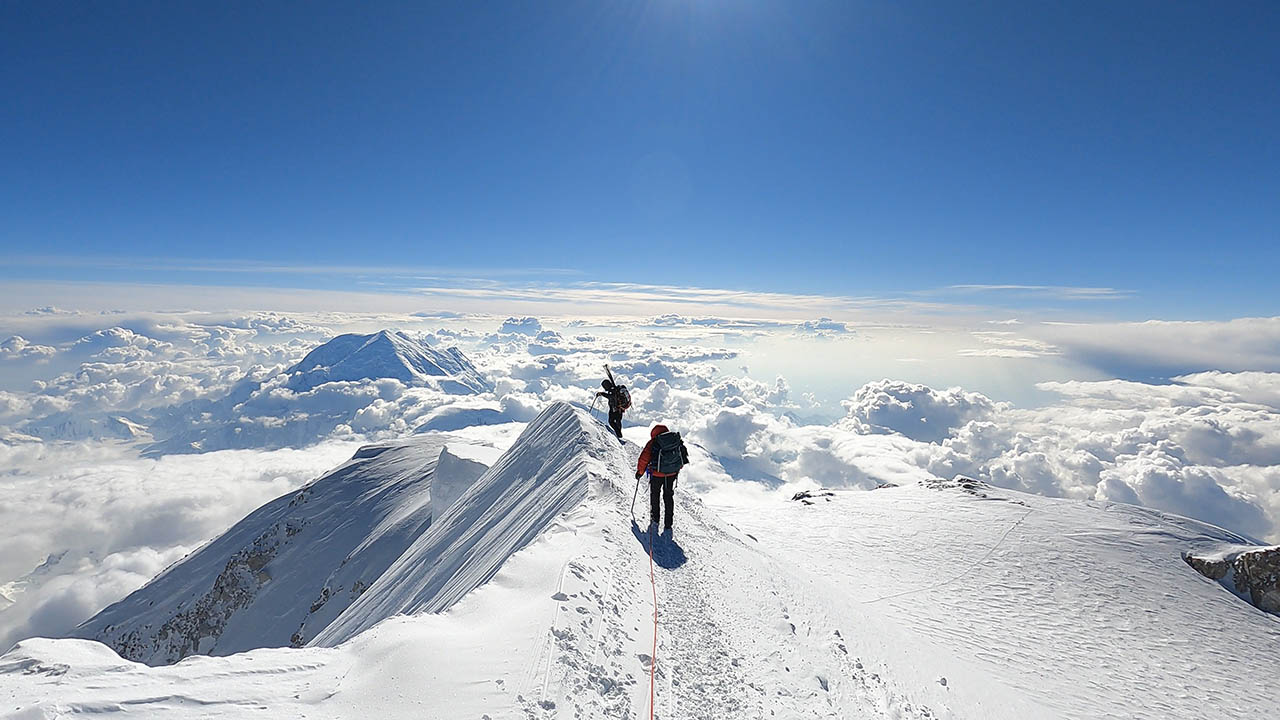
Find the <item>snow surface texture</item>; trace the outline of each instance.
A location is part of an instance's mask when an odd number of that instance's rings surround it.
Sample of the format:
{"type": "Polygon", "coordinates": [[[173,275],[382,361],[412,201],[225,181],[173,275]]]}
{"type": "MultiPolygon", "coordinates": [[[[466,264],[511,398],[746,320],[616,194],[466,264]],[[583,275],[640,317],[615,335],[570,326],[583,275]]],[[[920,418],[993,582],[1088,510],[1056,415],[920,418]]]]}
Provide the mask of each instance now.
{"type": "Polygon", "coordinates": [[[149,717],[240,717],[253,710],[298,717],[533,718],[637,718],[647,716],[652,610],[648,572],[652,547],[659,615],[656,718],[860,717],[873,718],[1169,718],[1273,717],[1280,709],[1280,623],[1189,568],[1180,555],[1240,544],[1243,538],[1201,523],[1127,505],[1044,498],[972,482],[931,482],[864,492],[814,493],[808,502],[743,503],[710,509],[679,487],[675,537],[652,537],[629,517],[635,444],[621,445],[583,412],[558,405],[549,408],[448,513],[456,522],[442,518],[315,642],[337,646],[258,650],[228,657],[191,657],[173,666],[154,668],[123,661],[102,645],[80,640],[28,640],[0,658],[0,706],[22,718],[105,711],[149,717]],[[395,617],[401,610],[444,610],[395,617]]]}
{"type": "Polygon", "coordinates": [[[192,654],[225,655],[259,647],[302,646],[365,592],[397,557],[430,526],[459,488],[477,479],[484,466],[446,454],[447,436],[433,435],[363,447],[349,462],[295,492],[288,493],[252,513],[234,527],[123,600],[112,605],[76,629],[76,636],[101,640],[127,659],[152,664],[169,664],[192,654]],[[433,489],[439,481],[449,488],[445,498],[433,497],[433,489]]]}
{"type": "Polygon", "coordinates": [[[1129,505],[1050,499],[968,482],[932,482],[868,492],[841,491],[769,513],[728,511],[733,522],[753,534],[772,556],[806,569],[811,597],[822,615],[847,620],[850,646],[886,661],[901,681],[938,688],[931,695],[966,717],[1197,718],[1270,717],[1280,710],[1280,682],[1272,670],[1280,660],[1280,619],[1264,614],[1194,572],[1182,561],[1181,553],[1243,543],[1239,536],[1195,521],[1129,505]]]}

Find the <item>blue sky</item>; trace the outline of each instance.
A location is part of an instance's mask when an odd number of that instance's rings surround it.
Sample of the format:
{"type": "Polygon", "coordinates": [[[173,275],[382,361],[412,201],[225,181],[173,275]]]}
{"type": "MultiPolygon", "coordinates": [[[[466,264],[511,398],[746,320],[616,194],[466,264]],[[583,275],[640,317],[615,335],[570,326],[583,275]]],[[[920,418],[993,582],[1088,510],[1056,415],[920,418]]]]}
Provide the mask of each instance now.
{"type": "Polygon", "coordinates": [[[419,276],[547,283],[622,282],[850,296],[902,296],[1062,305],[1120,317],[1219,318],[1277,314],[1280,229],[1280,5],[1273,2],[730,2],[335,3],[4,3],[0,16],[0,235],[8,280],[225,283],[340,288],[357,281],[412,285],[419,276]],[[953,286],[1112,287],[1105,300],[1081,300],[1059,292],[953,286]]]}

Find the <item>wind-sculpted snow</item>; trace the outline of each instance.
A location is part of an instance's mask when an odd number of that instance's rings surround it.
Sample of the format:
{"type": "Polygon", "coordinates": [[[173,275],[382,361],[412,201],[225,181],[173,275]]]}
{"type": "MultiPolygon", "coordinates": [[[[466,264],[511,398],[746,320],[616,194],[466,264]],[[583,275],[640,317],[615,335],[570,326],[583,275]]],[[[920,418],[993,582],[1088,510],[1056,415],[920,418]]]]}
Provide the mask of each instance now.
{"type": "MultiPolygon", "coordinates": [[[[173,663],[191,654],[225,655],[254,648],[305,644],[367,590],[396,558],[431,525],[435,509],[432,490],[448,436],[433,435],[363,447],[349,462],[301,489],[266,504],[222,535],[123,600],[103,611],[76,630],[77,636],[102,640],[128,659],[153,664],[173,663]]],[[[475,481],[483,467],[474,462],[463,463],[450,456],[446,485],[454,487],[475,481]]]]}
{"type": "Polygon", "coordinates": [[[532,541],[557,517],[585,500],[591,484],[617,471],[618,442],[583,411],[563,402],[551,405],[530,423],[511,448],[482,476],[353,605],[314,639],[314,645],[328,646],[338,645],[389,617],[404,613],[437,612],[452,606],[467,593],[491,578],[508,558],[532,541]]]}
{"type": "MultiPolygon", "coordinates": [[[[1280,622],[1254,609],[1183,562],[1184,552],[1200,555],[1249,542],[1237,534],[1193,520],[1130,505],[1053,499],[1006,490],[958,477],[875,490],[817,493],[786,505],[725,507],[726,519],[759,540],[761,549],[805,579],[806,604],[841,625],[842,648],[887,662],[885,673],[924,691],[917,697],[960,718],[1264,718],[1280,713],[1280,683],[1273,670],[1280,662],[1280,622]]],[[[793,611],[808,621],[814,614],[793,611]]]]}

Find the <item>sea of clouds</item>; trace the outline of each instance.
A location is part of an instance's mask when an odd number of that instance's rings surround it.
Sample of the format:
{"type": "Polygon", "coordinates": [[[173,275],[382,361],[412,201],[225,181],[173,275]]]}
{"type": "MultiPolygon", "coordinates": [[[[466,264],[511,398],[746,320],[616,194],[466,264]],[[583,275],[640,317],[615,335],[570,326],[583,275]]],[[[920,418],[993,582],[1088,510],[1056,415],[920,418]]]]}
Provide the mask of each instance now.
{"type": "Polygon", "coordinates": [[[440,314],[382,316],[333,313],[79,313],[46,308],[0,319],[0,617],[0,650],[27,636],[61,634],[138,586],[263,503],[303,484],[348,458],[361,442],[428,430],[527,422],[547,403],[562,399],[590,406],[606,361],[634,395],[628,426],[663,422],[683,432],[696,448],[683,487],[701,493],[745,486],[778,501],[796,490],[822,486],[863,488],[964,474],[1004,487],[1056,497],[1132,503],[1204,520],[1268,542],[1280,542],[1280,373],[1275,371],[1278,323],[1103,326],[988,324],[951,335],[956,362],[991,362],[999,374],[1023,373],[1043,403],[1018,406],[971,389],[892,378],[852,378],[837,398],[794,391],[795,377],[753,375],[758,346],[820,348],[827,360],[915,334],[938,347],[929,328],[872,328],[826,319],[768,322],[666,315],[641,321],[472,317],[440,314]],[[325,384],[305,392],[289,391],[279,375],[320,343],[342,332],[371,332],[399,328],[427,345],[461,348],[497,389],[482,395],[454,395],[389,379],[325,384]],[[212,436],[197,452],[156,454],[156,444],[196,416],[206,423],[231,422],[242,430],[212,436]],[[1039,380],[1016,364],[1075,355],[1092,369],[1080,379],[1039,380]],[[1150,369],[1143,379],[1097,379],[1121,366],[1150,369]]]}

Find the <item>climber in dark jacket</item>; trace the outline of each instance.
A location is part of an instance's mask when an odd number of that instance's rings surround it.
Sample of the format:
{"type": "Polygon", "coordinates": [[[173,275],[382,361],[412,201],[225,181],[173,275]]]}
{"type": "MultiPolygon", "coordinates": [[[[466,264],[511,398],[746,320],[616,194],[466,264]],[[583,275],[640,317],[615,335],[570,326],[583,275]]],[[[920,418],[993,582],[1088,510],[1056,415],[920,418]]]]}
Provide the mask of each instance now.
{"type": "Polygon", "coordinates": [[[670,530],[672,526],[674,504],[673,491],[680,469],[689,462],[687,450],[679,433],[670,432],[665,425],[657,424],[650,430],[651,439],[644,447],[638,459],[636,477],[638,481],[647,471],[650,476],[650,496],[651,524],[656,526],[660,520],[659,501],[661,496],[665,510],[665,530],[670,530]]]}
{"type": "Polygon", "coordinates": [[[625,386],[617,385],[608,378],[602,381],[603,390],[596,393],[596,397],[605,397],[608,402],[608,424],[620,440],[622,439],[622,419],[624,411],[630,406],[629,395],[626,391],[625,386]]]}

